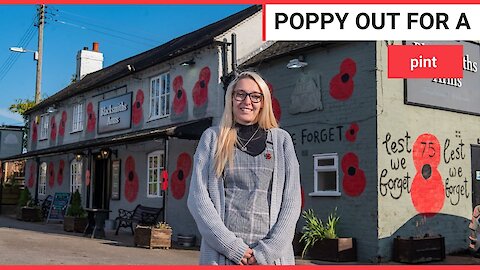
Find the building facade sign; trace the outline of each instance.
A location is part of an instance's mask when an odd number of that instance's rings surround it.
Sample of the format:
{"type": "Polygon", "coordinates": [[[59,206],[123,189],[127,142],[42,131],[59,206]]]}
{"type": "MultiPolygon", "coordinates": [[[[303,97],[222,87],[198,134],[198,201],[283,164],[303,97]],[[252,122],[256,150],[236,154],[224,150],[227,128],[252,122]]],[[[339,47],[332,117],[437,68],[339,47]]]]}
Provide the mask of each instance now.
{"type": "Polygon", "coordinates": [[[421,79],[405,79],[405,103],[407,104],[423,106],[476,115],[480,115],[480,92],[478,88],[480,84],[480,44],[469,42],[444,41],[446,42],[429,41],[421,42],[407,41],[405,45],[463,45],[463,78],[443,78],[421,79]]]}
{"type": "Polygon", "coordinates": [[[131,115],[132,93],[128,93],[126,94],[109,99],[105,100],[99,102],[98,110],[99,110],[98,114],[99,118],[98,125],[98,133],[104,133],[127,129],[131,128],[131,115]]]}

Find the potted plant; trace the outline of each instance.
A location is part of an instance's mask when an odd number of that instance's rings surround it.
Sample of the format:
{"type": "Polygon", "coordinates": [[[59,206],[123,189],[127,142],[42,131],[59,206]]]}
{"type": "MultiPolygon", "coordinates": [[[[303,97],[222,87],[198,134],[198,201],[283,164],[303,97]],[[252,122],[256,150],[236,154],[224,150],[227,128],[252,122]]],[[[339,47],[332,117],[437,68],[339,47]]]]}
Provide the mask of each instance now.
{"type": "Polygon", "coordinates": [[[306,222],[305,226],[303,227],[301,241],[305,245],[303,250],[302,257],[306,255],[310,258],[319,260],[341,262],[352,261],[356,261],[356,242],[354,238],[338,237],[337,226],[340,219],[337,215],[336,210],[328,216],[326,224],[322,220],[317,218],[313,210],[309,209],[304,211],[302,215],[306,222]]]}
{"type": "Polygon", "coordinates": [[[135,229],[134,238],[134,246],[140,246],[147,247],[151,249],[157,247],[168,249],[171,247],[171,241],[172,229],[167,223],[163,222],[159,222],[154,225],[137,225],[135,229]]]}
{"type": "Polygon", "coordinates": [[[18,201],[17,214],[17,219],[27,221],[39,221],[42,219],[41,210],[35,200],[32,200],[30,192],[28,188],[24,188],[20,193],[20,197],[18,201]]]}
{"type": "Polygon", "coordinates": [[[81,201],[81,195],[77,189],[73,194],[70,207],[69,207],[65,216],[63,224],[64,226],[64,230],[70,232],[83,232],[88,224],[88,221],[86,211],[83,209],[81,201]]]}

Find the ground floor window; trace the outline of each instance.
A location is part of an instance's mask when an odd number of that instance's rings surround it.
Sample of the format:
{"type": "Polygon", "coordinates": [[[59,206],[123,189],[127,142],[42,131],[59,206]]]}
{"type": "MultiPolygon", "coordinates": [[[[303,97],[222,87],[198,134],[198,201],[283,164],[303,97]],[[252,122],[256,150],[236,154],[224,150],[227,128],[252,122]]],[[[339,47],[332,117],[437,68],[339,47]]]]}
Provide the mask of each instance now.
{"type": "Polygon", "coordinates": [[[158,150],[148,154],[148,174],[147,197],[161,197],[161,185],[162,181],[161,177],[161,173],[164,168],[164,150],[158,150]]]}
{"type": "Polygon", "coordinates": [[[81,161],[73,160],[71,164],[70,177],[70,192],[74,193],[77,189],[78,190],[80,194],[82,190],[82,174],[83,164],[81,161]]]}
{"type": "Polygon", "coordinates": [[[338,153],[327,153],[325,154],[317,154],[313,155],[314,165],[314,191],[308,195],[312,196],[340,196],[338,173],[338,153]]]}
{"type": "Polygon", "coordinates": [[[47,168],[47,164],[46,162],[42,162],[40,166],[39,180],[38,193],[40,195],[46,195],[46,184],[47,168]]]}

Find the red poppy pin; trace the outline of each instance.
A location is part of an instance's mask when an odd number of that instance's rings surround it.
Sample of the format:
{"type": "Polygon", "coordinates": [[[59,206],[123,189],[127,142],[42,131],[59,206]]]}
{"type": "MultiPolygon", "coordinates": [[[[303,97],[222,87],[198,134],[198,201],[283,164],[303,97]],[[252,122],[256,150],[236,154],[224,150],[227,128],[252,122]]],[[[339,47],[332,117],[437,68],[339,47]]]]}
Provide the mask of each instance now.
{"type": "Polygon", "coordinates": [[[271,153],[267,153],[269,152],[265,153],[265,158],[268,160],[270,160],[272,157],[271,153]]]}

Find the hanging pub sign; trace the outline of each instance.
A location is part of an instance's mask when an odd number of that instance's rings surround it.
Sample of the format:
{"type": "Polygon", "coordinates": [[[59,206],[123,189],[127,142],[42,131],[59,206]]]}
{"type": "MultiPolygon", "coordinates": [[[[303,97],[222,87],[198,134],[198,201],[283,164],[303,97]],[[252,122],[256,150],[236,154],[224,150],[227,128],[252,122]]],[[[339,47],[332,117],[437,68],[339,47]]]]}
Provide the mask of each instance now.
{"type": "Polygon", "coordinates": [[[98,119],[99,117],[98,126],[98,133],[104,133],[127,129],[131,128],[131,116],[132,92],[126,94],[109,99],[100,101],[98,108],[98,119]]]}
{"type": "Polygon", "coordinates": [[[463,78],[442,78],[420,79],[405,79],[405,103],[408,104],[469,114],[480,115],[480,92],[478,88],[480,84],[480,44],[472,42],[466,41],[406,41],[404,45],[463,45],[463,78]]]}

